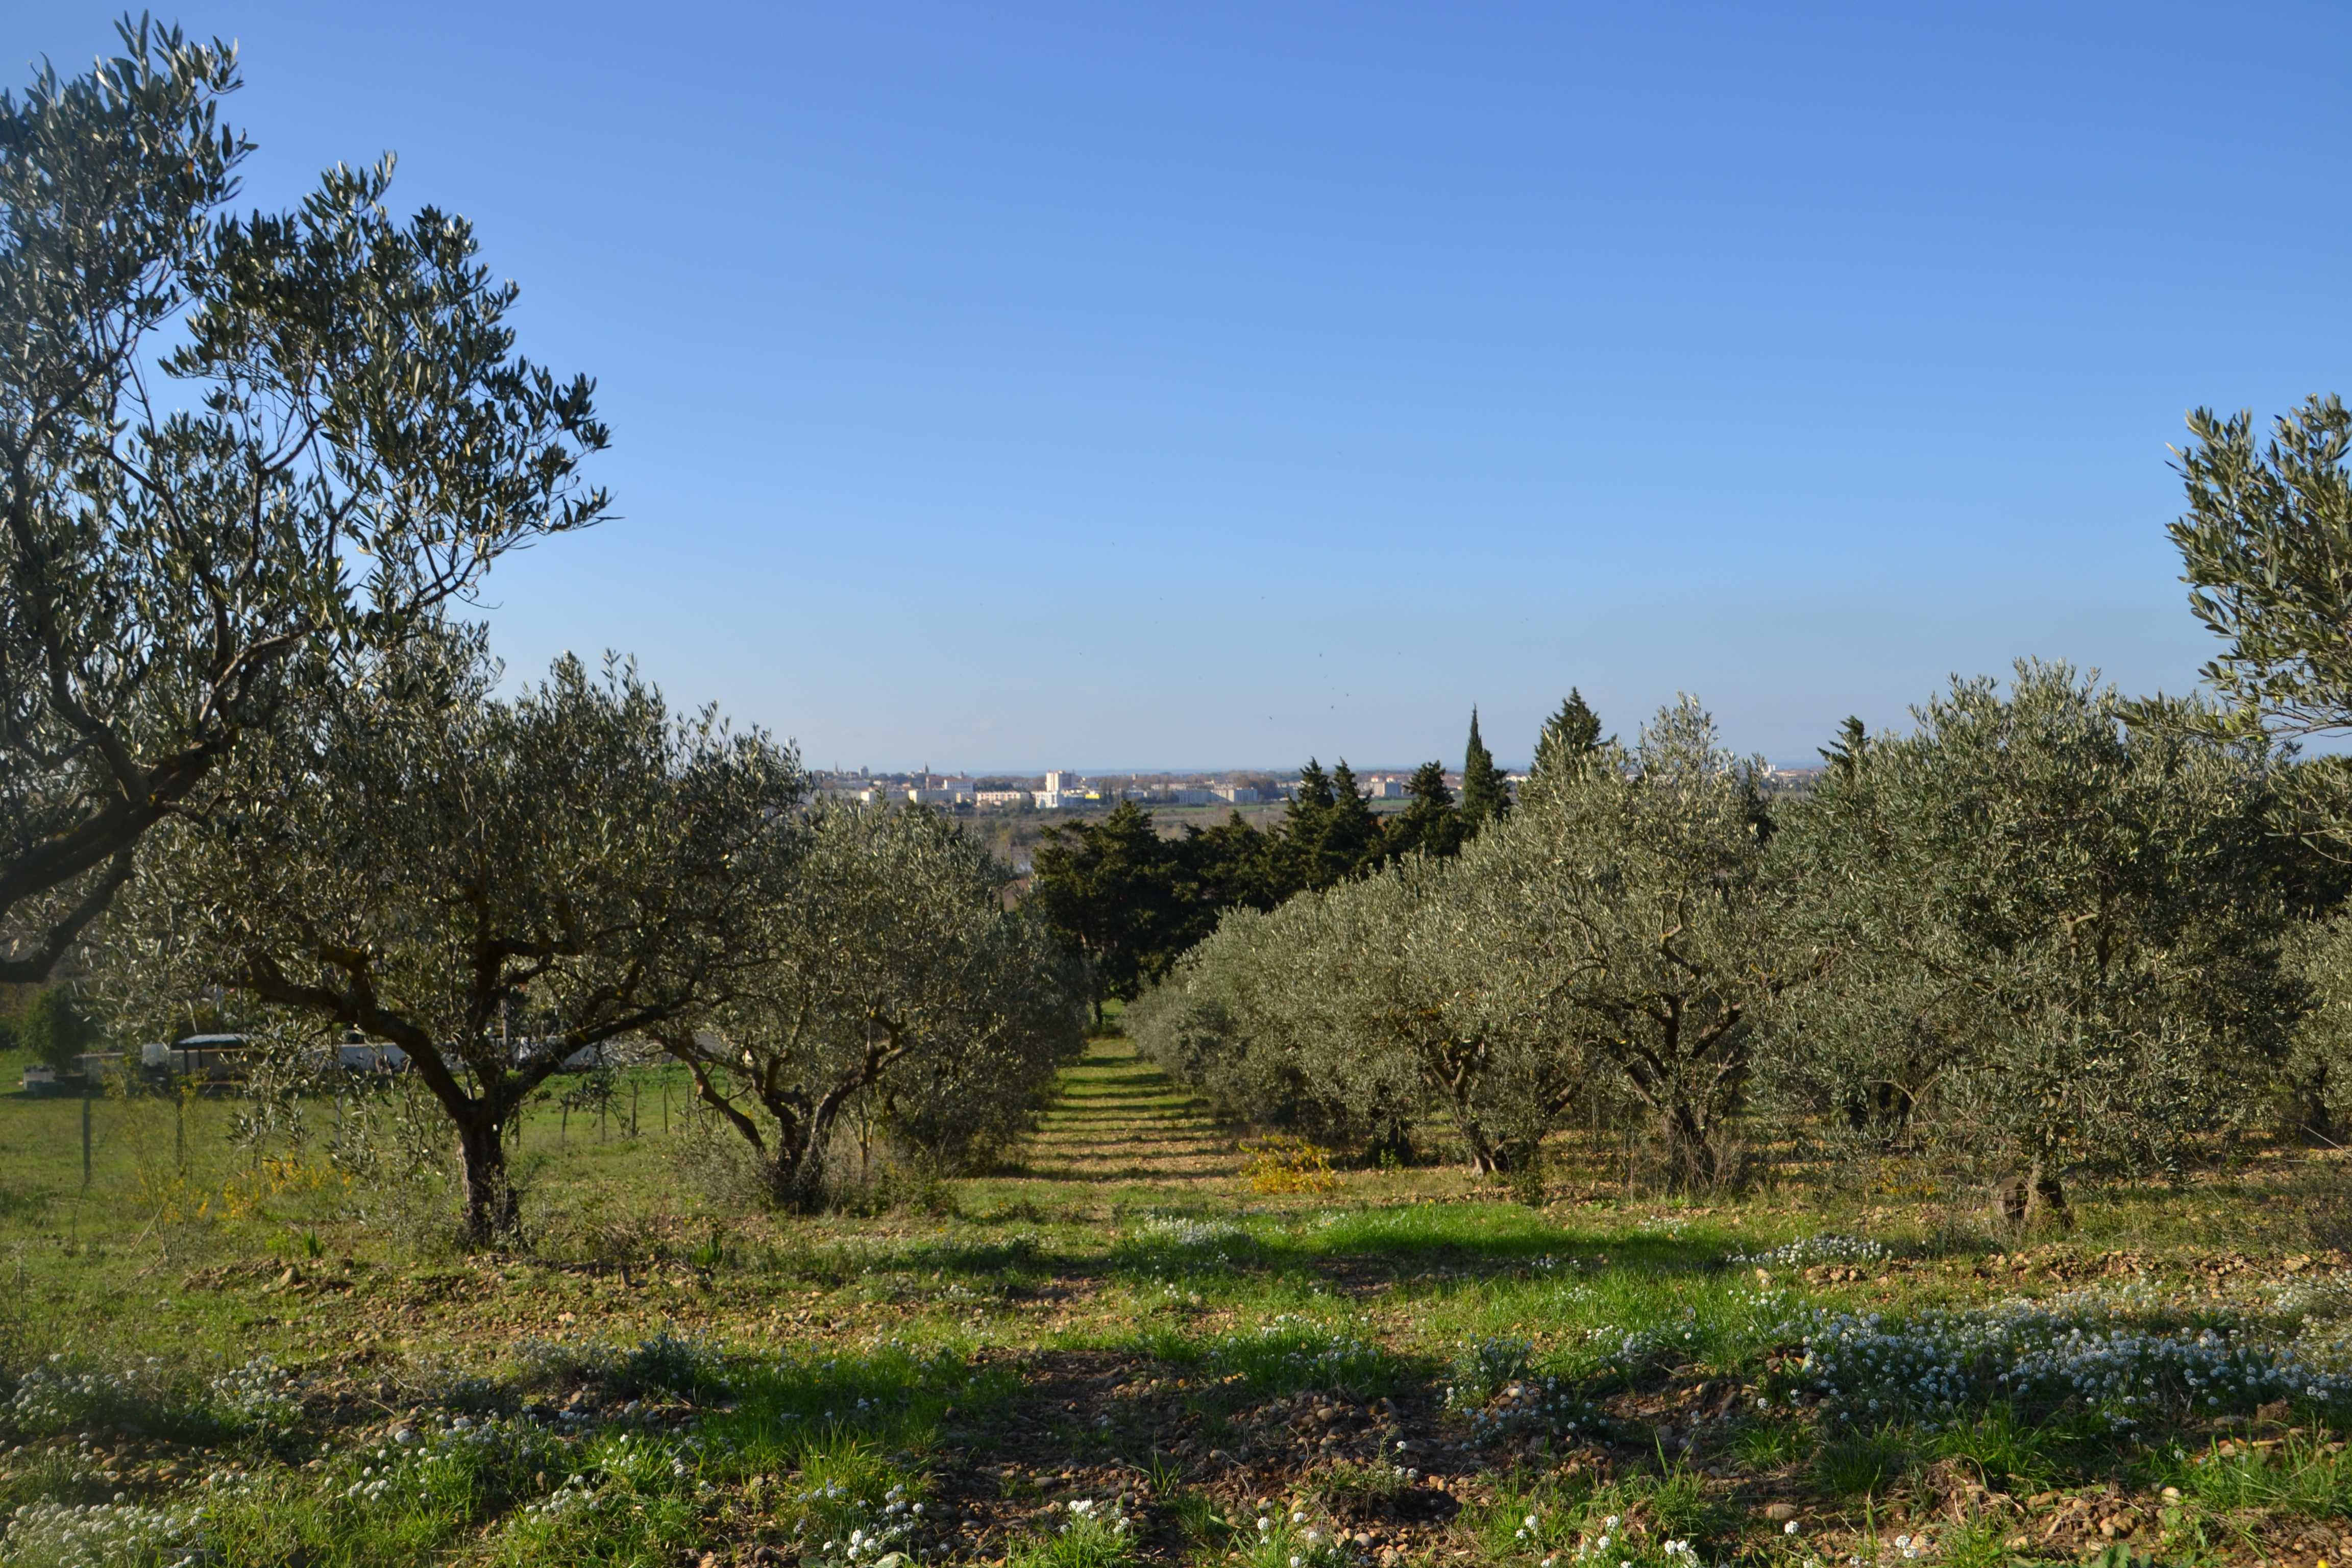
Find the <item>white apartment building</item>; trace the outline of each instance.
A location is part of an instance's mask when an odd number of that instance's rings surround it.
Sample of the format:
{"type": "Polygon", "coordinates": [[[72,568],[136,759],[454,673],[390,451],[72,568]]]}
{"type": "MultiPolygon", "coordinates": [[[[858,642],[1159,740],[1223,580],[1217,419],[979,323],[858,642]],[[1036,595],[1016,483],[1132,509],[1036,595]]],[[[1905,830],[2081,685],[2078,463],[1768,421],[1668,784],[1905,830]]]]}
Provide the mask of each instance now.
{"type": "Polygon", "coordinates": [[[1236,805],[1255,804],[1261,800],[1260,792],[1254,787],[1230,784],[1222,784],[1212,787],[1210,794],[1216,798],[1236,805]]]}

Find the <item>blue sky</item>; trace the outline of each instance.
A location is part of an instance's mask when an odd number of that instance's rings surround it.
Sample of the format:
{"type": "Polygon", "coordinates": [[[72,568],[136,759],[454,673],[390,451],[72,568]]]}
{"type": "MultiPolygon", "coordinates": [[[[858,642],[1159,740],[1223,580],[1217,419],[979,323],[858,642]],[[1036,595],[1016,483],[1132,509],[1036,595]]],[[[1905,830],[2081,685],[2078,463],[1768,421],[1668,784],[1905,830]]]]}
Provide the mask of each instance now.
{"type": "MultiPolygon", "coordinates": [[[[520,281],[525,352],[597,377],[615,446],[596,466],[624,520],[500,565],[488,605],[497,647],[521,672],[565,649],[632,651],[669,692],[797,738],[817,765],[1134,768],[1456,759],[1470,705],[1507,762],[1572,683],[1621,730],[1683,689],[1706,698],[1735,745],[1800,761],[1850,711],[1885,725],[1946,678],[2036,653],[2097,666],[2130,689],[2189,686],[2210,640],[2189,616],[2163,524],[2179,510],[2167,450],[2195,405],[2272,412],[2347,383],[2352,11],[2341,6],[856,5],[310,5],[212,0],[176,17],[242,43],[255,200],[290,202],[327,163],[400,153],[396,199],[474,218],[491,266],[520,281]]],[[[0,64],[82,62],[110,41],[108,5],[0,4],[0,64]]]]}

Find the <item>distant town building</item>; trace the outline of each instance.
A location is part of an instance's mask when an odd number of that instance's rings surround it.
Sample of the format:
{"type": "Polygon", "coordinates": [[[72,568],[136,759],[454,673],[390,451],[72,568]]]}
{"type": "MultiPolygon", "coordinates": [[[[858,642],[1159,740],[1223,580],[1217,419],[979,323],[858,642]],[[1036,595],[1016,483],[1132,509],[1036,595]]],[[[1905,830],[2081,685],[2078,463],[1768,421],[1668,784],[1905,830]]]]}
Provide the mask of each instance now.
{"type": "Polygon", "coordinates": [[[1209,793],[1215,798],[1236,805],[1255,804],[1261,799],[1260,792],[1253,786],[1231,784],[1221,784],[1212,787],[1209,793]]]}
{"type": "Polygon", "coordinates": [[[1066,793],[1069,798],[1067,804],[1076,804],[1079,797],[1076,775],[1052,770],[1045,774],[1044,787],[1035,794],[1034,805],[1041,811],[1054,811],[1066,808],[1066,793]]]}
{"type": "Polygon", "coordinates": [[[980,809],[1001,810],[1008,809],[1016,810],[1030,805],[1031,792],[1021,789],[985,789],[974,791],[974,804],[980,809]]]}
{"type": "Polygon", "coordinates": [[[1366,788],[1370,799],[1392,799],[1402,798],[1408,794],[1407,780],[1391,775],[1374,775],[1368,783],[1366,788]]]}

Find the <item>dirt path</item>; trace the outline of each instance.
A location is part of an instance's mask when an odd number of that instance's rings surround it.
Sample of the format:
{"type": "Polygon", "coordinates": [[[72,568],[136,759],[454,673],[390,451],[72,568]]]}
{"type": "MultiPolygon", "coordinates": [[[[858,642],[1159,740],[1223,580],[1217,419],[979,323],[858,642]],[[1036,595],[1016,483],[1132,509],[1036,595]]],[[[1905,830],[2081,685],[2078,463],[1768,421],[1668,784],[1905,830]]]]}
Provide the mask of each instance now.
{"type": "Polygon", "coordinates": [[[1025,1163],[1030,1175],[1054,1180],[1164,1182],[1181,1186],[1231,1177],[1238,1171],[1239,1158],[1231,1137],[1217,1126],[1203,1104],[1137,1054],[1129,1040],[1115,1038],[1091,1041],[1083,1058],[1062,1073],[1059,1097],[1029,1147],[1025,1163]]]}

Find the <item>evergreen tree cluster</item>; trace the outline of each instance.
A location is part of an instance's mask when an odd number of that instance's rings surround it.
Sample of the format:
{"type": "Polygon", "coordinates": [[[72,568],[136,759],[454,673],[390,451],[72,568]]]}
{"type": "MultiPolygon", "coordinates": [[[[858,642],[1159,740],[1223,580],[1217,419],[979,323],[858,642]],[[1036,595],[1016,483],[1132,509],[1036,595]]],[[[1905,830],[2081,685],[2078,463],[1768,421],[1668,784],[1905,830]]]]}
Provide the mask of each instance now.
{"type": "MultiPolygon", "coordinates": [[[[1404,811],[1380,816],[1344,758],[1328,770],[1310,758],[1278,825],[1261,830],[1235,811],[1224,824],[1165,837],[1145,809],[1126,802],[1101,819],[1045,828],[1033,868],[1031,894],[1049,925],[1087,958],[1094,981],[1097,1016],[1107,998],[1130,1000],[1162,977],[1179,956],[1208,936],[1228,909],[1270,910],[1298,893],[1323,890],[1391,866],[1408,856],[1452,858],[1486,826],[1507,819],[1514,805],[1508,782],[1484,742],[1473,710],[1457,801],[1439,761],[1422,763],[1411,778],[1404,811]]],[[[1599,720],[1573,690],[1538,742],[1539,769],[1548,747],[1555,768],[1601,744],[1599,720]]]]}

